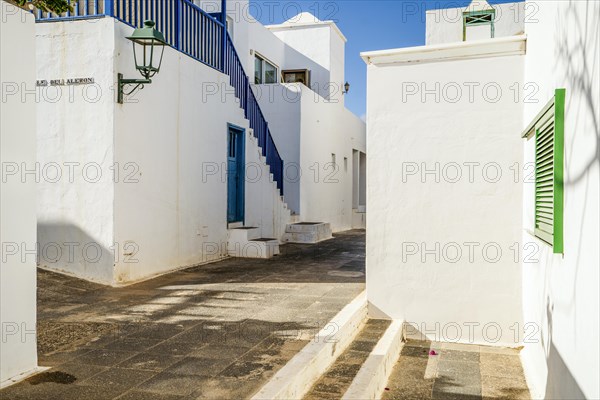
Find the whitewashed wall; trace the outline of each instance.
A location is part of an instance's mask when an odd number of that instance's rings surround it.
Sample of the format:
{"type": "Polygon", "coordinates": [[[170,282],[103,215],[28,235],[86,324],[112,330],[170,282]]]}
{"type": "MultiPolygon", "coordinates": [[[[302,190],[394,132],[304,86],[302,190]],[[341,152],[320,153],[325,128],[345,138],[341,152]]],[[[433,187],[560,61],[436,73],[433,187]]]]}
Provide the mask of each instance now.
{"type": "Polygon", "coordinates": [[[270,84],[268,85],[253,85],[253,89],[262,110],[269,124],[270,129],[284,163],[285,176],[284,185],[284,194],[285,200],[292,213],[301,215],[300,202],[300,177],[302,172],[300,164],[300,146],[302,131],[301,117],[302,113],[302,92],[298,85],[270,84]]]}
{"type": "MultiPolygon", "coordinates": [[[[427,10],[426,15],[426,44],[428,45],[458,42],[463,41],[463,11],[467,8],[446,8],[444,9],[427,10]]],[[[517,2],[513,3],[495,4],[492,6],[496,13],[494,22],[495,26],[495,38],[522,34],[524,30],[524,20],[532,21],[536,20],[537,9],[537,5],[532,4],[526,7],[524,2],[517,2]]],[[[473,35],[473,31],[468,31],[467,40],[476,40],[482,37],[483,33],[480,29],[486,29],[488,40],[490,32],[489,26],[484,27],[473,27],[469,29],[479,30],[478,35],[473,35]]]]}
{"type": "MultiPolygon", "coordinates": [[[[130,249],[137,248],[136,262],[122,258],[117,265],[118,281],[136,280],[176,268],[215,260],[224,256],[227,237],[227,187],[224,173],[227,160],[227,124],[231,123],[247,130],[248,124],[228,84],[228,77],[172,49],[167,49],[161,72],[150,85],[136,96],[138,103],[117,105],[115,121],[115,159],[122,165],[131,161],[139,166],[138,183],[117,182],[115,190],[115,238],[126,255],[125,243],[136,243],[130,249]],[[219,93],[210,95],[215,88],[219,93]],[[219,251],[213,251],[216,244],[219,251]]],[[[286,221],[281,221],[282,203],[267,173],[266,164],[259,158],[258,147],[246,131],[246,226],[260,226],[263,238],[282,233],[286,221]]],[[[131,45],[122,38],[129,35],[130,27],[116,23],[117,69],[133,75],[131,45]]]]}
{"type": "Polygon", "coordinates": [[[300,152],[300,164],[302,169],[301,184],[301,216],[304,221],[329,222],[334,232],[352,229],[352,204],[353,174],[352,163],[353,149],[366,152],[365,123],[344,107],[342,102],[330,101],[316,95],[309,89],[302,85],[302,132],[300,152]],[[333,165],[332,155],[335,155],[335,165],[333,165]]]}
{"type": "Polygon", "coordinates": [[[24,169],[34,170],[36,160],[36,112],[35,83],[36,79],[35,32],[33,15],[24,11],[4,1],[0,1],[1,30],[0,35],[0,78],[3,98],[0,104],[2,178],[0,182],[1,209],[0,228],[2,244],[0,272],[0,320],[2,339],[0,343],[0,385],[4,386],[12,380],[37,368],[36,328],[36,178],[34,174],[22,175],[24,169]]]}
{"type": "Polygon", "coordinates": [[[314,68],[311,72],[311,87],[323,97],[340,102],[344,102],[342,91],[345,80],[345,62],[344,58],[346,38],[342,36],[338,29],[329,23],[323,23],[307,11],[281,24],[269,26],[269,30],[290,48],[297,51],[320,66],[321,68],[314,68]],[[323,69],[329,73],[324,74],[323,69]]]}
{"type": "Polygon", "coordinates": [[[353,150],[366,151],[365,123],[348,110],[341,102],[327,100],[302,84],[283,84],[281,85],[259,85],[255,87],[262,108],[286,165],[285,197],[291,209],[301,217],[302,221],[327,222],[331,224],[333,231],[352,229],[353,189],[353,150]],[[335,154],[335,167],[332,163],[332,154],[335,154]]]}
{"type": "MultiPolygon", "coordinates": [[[[522,87],[523,57],[518,55],[475,59],[457,57],[450,60],[441,55],[445,62],[372,64],[368,66],[367,121],[368,208],[367,221],[367,291],[371,315],[404,320],[412,324],[407,329],[408,335],[436,340],[511,346],[519,346],[510,327],[521,322],[521,265],[513,250],[520,247],[522,188],[510,169],[522,161],[521,144],[517,133],[522,125],[522,109],[509,87],[522,87]]],[[[488,44],[481,44],[469,54],[489,53],[488,44]]],[[[414,48],[413,59],[420,59],[423,48],[414,48]]],[[[462,43],[453,51],[460,54],[462,43]]]]}
{"type": "MultiPolygon", "coordinates": [[[[277,66],[279,75],[284,70],[307,69],[311,71],[311,88],[324,97],[328,97],[330,92],[329,83],[331,78],[331,74],[329,68],[320,64],[306,55],[298,51],[286,43],[257,21],[252,21],[246,24],[250,36],[249,43],[250,49],[256,53],[266,58],[277,66]]],[[[248,51],[247,65],[246,70],[253,79],[254,76],[254,55],[248,51]]]]}
{"type": "MultiPolygon", "coordinates": [[[[537,8],[536,21],[526,23],[528,48],[525,65],[525,81],[534,84],[538,91],[535,98],[539,103],[526,103],[523,127],[530,122],[558,88],[566,88],[565,136],[565,162],[564,255],[554,255],[549,247],[530,234],[534,223],[533,184],[525,184],[523,231],[523,241],[536,243],[540,249],[533,263],[523,264],[523,299],[524,321],[532,326],[521,357],[534,398],[562,399],[583,398],[600,398],[599,375],[599,274],[599,190],[600,182],[598,151],[600,136],[600,86],[598,61],[600,29],[600,4],[593,1],[570,2],[549,1],[544,2],[528,2],[528,7],[537,8]]],[[[525,141],[525,162],[534,162],[534,140],[525,141]]]]}
{"type": "Polygon", "coordinates": [[[44,80],[93,77],[95,85],[40,87],[40,101],[37,114],[38,128],[38,159],[42,167],[48,166],[48,174],[42,174],[38,188],[38,239],[42,249],[49,248],[48,252],[41,251],[39,261],[41,266],[76,275],[83,278],[104,283],[112,283],[114,263],[114,167],[114,111],[115,94],[113,90],[114,74],[114,20],[109,18],[63,23],[36,23],[37,79],[44,80]],[[57,180],[50,166],[59,165],[61,174],[57,180]],[[60,249],[60,254],[50,251],[55,243],[60,249]]]}

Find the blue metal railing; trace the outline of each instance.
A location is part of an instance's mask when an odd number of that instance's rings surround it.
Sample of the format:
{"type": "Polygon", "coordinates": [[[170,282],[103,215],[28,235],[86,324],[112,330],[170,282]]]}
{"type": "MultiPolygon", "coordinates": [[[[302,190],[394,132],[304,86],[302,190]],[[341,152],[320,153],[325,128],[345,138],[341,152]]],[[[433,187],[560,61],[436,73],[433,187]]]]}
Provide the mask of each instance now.
{"type": "Polygon", "coordinates": [[[245,116],[249,121],[259,145],[262,149],[262,153],[271,169],[274,179],[281,193],[283,193],[283,161],[274,142],[267,123],[257,100],[251,88],[249,79],[243,68],[241,62],[230,37],[227,35],[225,55],[225,73],[230,76],[230,83],[235,90],[236,97],[240,99],[240,106],[245,110],[245,116]]]}
{"type": "Polygon", "coordinates": [[[229,75],[231,84],[248,120],[273,176],[279,190],[283,195],[283,161],[274,142],[266,120],[251,87],[250,82],[231,39],[224,24],[188,0],[70,0],[73,11],[59,15],[38,10],[35,13],[39,22],[61,21],[109,16],[113,17],[133,27],[142,26],[145,20],[153,20],[156,24],[157,29],[163,33],[167,42],[175,49],[211,67],[229,75]]]}

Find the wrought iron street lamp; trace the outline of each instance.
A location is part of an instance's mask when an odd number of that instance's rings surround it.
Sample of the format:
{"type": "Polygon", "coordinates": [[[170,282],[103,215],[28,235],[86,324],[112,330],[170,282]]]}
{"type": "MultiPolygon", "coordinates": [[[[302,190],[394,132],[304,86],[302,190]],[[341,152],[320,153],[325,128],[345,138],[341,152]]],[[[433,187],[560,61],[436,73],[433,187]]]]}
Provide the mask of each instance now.
{"type": "Polygon", "coordinates": [[[144,79],[124,79],[121,73],[118,74],[118,103],[123,105],[123,97],[132,93],[138,88],[143,89],[144,85],[152,83],[151,78],[159,72],[163,57],[164,49],[167,44],[163,34],[155,29],[155,23],[152,21],[145,21],[143,28],[135,29],[132,35],[126,38],[133,42],[134,58],[136,68],[140,73],[144,79]],[[128,93],[124,92],[125,85],[135,85],[128,93]]]}
{"type": "Polygon", "coordinates": [[[350,85],[347,81],[344,86],[344,91],[341,93],[346,94],[348,93],[350,88],[350,85]]]}

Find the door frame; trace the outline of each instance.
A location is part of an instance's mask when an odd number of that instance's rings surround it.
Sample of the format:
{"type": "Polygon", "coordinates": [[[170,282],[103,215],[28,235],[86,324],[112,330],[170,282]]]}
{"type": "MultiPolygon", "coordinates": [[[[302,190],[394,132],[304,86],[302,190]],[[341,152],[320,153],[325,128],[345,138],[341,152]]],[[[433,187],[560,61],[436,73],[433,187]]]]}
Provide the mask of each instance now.
{"type": "Polygon", "coordinates": [[[227,192],[227,205],[226,220],[228,225],[239,223],[245,224],[245,185],[246,181],[245,176],[245,162],[246,156],[245,152],[246,144],[246,129],[237,125],[231,123],[227,123],[227,143],[226,154],[229,154],[229,135],[230,131],[236,131],[236,135],[240,135],[241,145],[239,149],[240,153],[236,154],[238,173],[238,180],[241,176],[241,185],[238,181],[237,193],[238,199],[242,201],[241,210],[239,210],[239,221],[229,221],[229,176],[228,177],[226,188],[227,192]]]}

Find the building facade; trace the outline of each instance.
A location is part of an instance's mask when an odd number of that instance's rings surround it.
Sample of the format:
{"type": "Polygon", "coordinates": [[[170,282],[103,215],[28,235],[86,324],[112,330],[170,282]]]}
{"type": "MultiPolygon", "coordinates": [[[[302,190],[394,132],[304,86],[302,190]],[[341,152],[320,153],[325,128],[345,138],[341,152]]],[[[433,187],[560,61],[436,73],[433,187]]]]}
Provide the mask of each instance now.
{"type": "Polygon", "coordinates": [[[228,1],[226,19],[220,14],[221,2],[195,2],[180,0],[152,8],[138,3],[130,13],[121,2],[107,2],[96,10],[93,2],[86,2],[77,9],[78,15],[60,16],[38,13],[37,35],[38,83],[45,99],[39,107],[38,149],[40,166],[57,163],[75,175],[69,180],[42,179],[40,184],[38,235],[41,249],[57,243],[61,257],[52,253],[40,259],[40,266],[110,285],[128,284],[179,268],[214,261],[230,256],[267,257],[277,253],[279,243],[289,239],[289,225],[298,222],[320,222],[337,232],[361,223],[365,210],[352,200],[365,184],[358,163],[365,160],[365,124],[344,107],[342,93],[332,88],[343,87],[343,51],[345,40],[334,23],[322,22],[309,15],[300,15],[302,29],[329,36],[330,45],[313,54],[302,48],[298,35],[286,39],[283,33],[293,21],[278,27],[265,27],[248,15],[248,1],[228,1]],[[145,88],[125,97],[124,104],[116,104],[114,94],[119,73],[127,78],[136,76],[132,43],[125,38],[146,19],[153,19],[170,46],[166,47],[160,71],[145,88]],[[82,78],[83,85],[61,87],[59,79],[82,78]],[[329,56],[329,63],[319,57],[329,56]]]}
{"type": "Polygon", "coordinates": [[[520,2],[492,6],[484,1],[473,1],[468,7],[427,11],[427,46],[362,53],[368,69],[368,185],[367,294],[372,315],[405,321],[405,336],[434,340],[524,348],[520,354],[533,398],[596,398],[600,395],[598,383],[598,315],[598,265],[600,260],[598,250],[599,169],[598,154],[599,87],[597,58],[600,11],[596,2],[520,2]]]}
{"type": "Polygon", "coordinates": [[[1,31],[0,38],[0,66],[2,87],[1,118],[1,151],[2,179],[0,183],[1,226],[0,235],[2,243],[0,270],[0,388],[37,371],[36,307],[36,181],[34,172],[22,177],[21,172],[26,165],[31,171],[36,161],[36,114],[35,82],[36,73],[35,36],[35,23],[33,15],[2,0],[0,4],[1,31]],[[18,65],[14,63],[15,59],[21,60],[18,65]]]}

